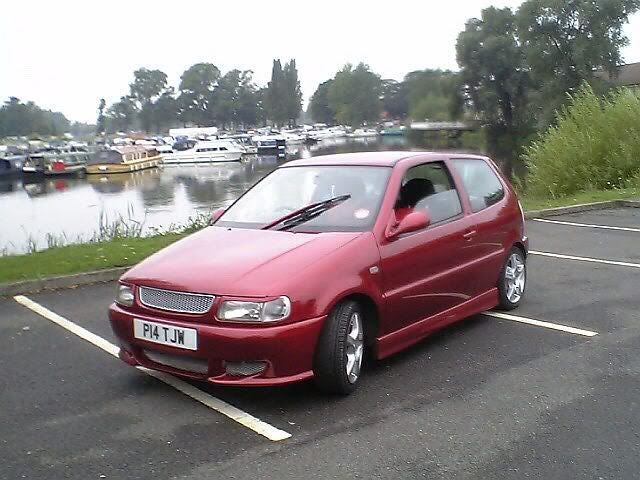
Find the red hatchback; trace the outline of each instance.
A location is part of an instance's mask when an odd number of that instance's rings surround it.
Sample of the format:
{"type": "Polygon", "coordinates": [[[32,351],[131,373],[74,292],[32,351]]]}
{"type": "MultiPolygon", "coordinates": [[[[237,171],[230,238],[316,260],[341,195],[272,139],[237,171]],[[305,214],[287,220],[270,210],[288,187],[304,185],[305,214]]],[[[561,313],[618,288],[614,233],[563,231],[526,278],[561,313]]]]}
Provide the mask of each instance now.
{"type": "Polygon", "coordinates": [[[215,212],[212,225],[160,251],[133,268],[121,278],[116,300],[108,314],[121,346],[120,357],[125,362],[217,384],[246,386],[277,385],[313,378],[321,388],[349,394],[358,382],[364,355],[382,359],[417,342],[439,328],[491,308],[517,308],[525,293],[527,241],[524,231],[524,217],[514,191],[489,159],[477,156],[411,152],[382,152],[333,155],[289,162],[272,172],[226,209],[215,212]]]}

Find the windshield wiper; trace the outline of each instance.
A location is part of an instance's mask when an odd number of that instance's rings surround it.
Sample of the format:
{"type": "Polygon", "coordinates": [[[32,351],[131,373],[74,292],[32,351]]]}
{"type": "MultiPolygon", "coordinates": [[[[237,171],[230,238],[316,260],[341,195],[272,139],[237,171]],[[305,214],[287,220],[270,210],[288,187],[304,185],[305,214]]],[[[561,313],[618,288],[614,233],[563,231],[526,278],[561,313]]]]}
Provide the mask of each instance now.
{"type": "Polygon", "coordinates": [[[314,203],[294,211],[262,227],[263,230],[267,230],[282,224],[282,226],[276,230],[286,230],[306,222],[320,215],[330,209],[351,198],[350,194],[338,196],[321,202],[314,203]]]}

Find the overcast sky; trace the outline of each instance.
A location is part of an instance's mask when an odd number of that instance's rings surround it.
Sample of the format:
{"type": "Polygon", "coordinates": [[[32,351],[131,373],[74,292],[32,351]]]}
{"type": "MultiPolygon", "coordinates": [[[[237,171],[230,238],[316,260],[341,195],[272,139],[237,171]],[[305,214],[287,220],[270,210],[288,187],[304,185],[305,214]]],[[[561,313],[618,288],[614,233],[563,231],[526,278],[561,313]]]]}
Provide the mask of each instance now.
{"type": "MultiPolygon", "coordinates": [[[[195,62],[212,62],[224,71],[236,68],[253,70],[256,82],[263,85],[269,80],[273,58],[296,58],[305,101],[309,98],[319,83],[333,76],[343,64],[363,61],[383,77],[400,79],[409,71],[426,68],[456,68],[455,42],[467,19],[480,14],[481,9],[491,5],[517,7],[521,0],[452,0],[441,2],[410,0],[379,1],[343,0],[304,1],[252,0],[226,2],[216,1],[111,0],[104,2],[89,0],[3,0],[1,9],[3,21],[0,30],[0,102],[11,96],[34,101],[42,107],[61,111],[72,120],[94,122],[99,98],[104,97],[109,105],[126,93],[136,67],[158,68],[168,74],[170,83],[177,87],[181,73],[195,62]]],[[[627,62],[640,61],[640,15],[636,14],[625,30],[632,43],[623,51],[627,62]]]]}

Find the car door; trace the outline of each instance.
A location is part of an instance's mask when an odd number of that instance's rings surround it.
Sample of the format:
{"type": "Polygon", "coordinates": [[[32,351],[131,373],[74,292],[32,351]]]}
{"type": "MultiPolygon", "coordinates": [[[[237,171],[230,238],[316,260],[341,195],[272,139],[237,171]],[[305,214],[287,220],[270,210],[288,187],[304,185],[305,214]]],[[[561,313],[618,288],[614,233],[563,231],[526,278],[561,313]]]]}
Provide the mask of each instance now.
{"type": "MultiPolygon", "coordinates": [[[[396,330],[456,306],[470,298],[472,292],[465,277],[463,265],[469,260],[467,251],[468,241],[465,237],[468,225],[457,190],[445,162],[437,161],[411,167],[404,173],[398,202],[402,199],[404,188],[416,179],[426,180],[434,186],[432,192],[418,199],[409,210],[424,210],[431,218],[431,223],[424,229],[397,237],[392,240],[382,239],[380,243],[381,265],[386,300],[387,316],[390,320],[385,333],[396,330]]],[[[397,203],[393,215],[408,207],[397,203]]]]}
{"type": "Polygon", "coordinates": [[[472,258],[472,262],[469,266],[469,278],[474,288],[474,296],[485,292],[496,286],[498,277],[504,261],[504,239],[509,235],[509,224],[504,221],[503,217],[505,189],[494,168],[488,161],[482,158],[452,158],[450,162],[455,175],[462,184],[461,190],[467,198],[470,212],[469,219],[469,252],[472,258]]]}

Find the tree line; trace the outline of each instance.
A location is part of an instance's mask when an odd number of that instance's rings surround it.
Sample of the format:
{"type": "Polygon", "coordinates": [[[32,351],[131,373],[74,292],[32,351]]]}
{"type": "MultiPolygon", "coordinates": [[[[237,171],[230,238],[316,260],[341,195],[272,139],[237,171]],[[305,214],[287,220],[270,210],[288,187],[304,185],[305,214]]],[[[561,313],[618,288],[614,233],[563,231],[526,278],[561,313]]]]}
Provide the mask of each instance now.
{"type": "MultiPolygon", "coordinates": [[[[518,9],[488,7],[479,17],[469,19],[458,36],[456,46],[457,72],[433,69],[408,72],[402,80],[385,79],[365,64],[346,65],[317,87],[310,100],[308,113],[315,122],[356,126],[376,123],[382,119],[441,120],[474,119],[484,124],[489,152],[505,161],[508,173],[511,169],[511,162],[535,133],[554,123],[555,113],[585,81],[596,92],[605,92],[610,86],[605,79],[614,75],[622,61],[620,50],[629,42],[621,32],[630,15],[640,9],[640,0],[525,0],[518,9]]],[[[270,82],[264,86],[256,85],[251,71],[234,69],[224,73],[213,63],[196,63],[183,72],[177,87],[169,85],[165,72],[144,68],[135,71],[127,93],[111,106],[100,100],[97,128],[100,133],[138,129],[150,132],[160,132],[177,125],[217,125],[225,128],[271,124],[281,126],[295,123],[301,112],[302,96],[295,59],[284,63],[277,59],[273,63],[270,82]]],[[[8,102],[0,111],[0,132],[52,132],[61,130],[60,123],[42,120],[59,114],[52,112],[43,115],[29,102],[27,110],[34,111],[32,123],[19,122],[19,130],[5,118],[20,117],[25,106],[15,99],[8,102]]]]}
{"type": "Polygon", "coordinates": [[[277,58],[273,62],[271,81],[264,87],[258,87],[253,80],[253,71],[233,69],[223,74],[217,66],[211,63],[197,63],[188,68],[181,76],[177,90],[168,83],[166,74],[160,70],[141,68],[135,71],[133,81],[129,86],[129,92],[108,108],[103,98],[99,101],[97,127],[99,133],[139,129],[149,132],[160,132],[178,124],[199,126],[218,125],[224,128],[231,127],[252,126],[269,122],[279,126],[294,123],[300,114],[302,103],[302,96],[295,59],[283,64],[277,58]]]}
{"type": "Polygon", "coordinates": [[[15,97],[10,97],[0,108],[0,138],[10,136],[23,136],[35,133],[45,135],[58,136],[68,131],[70,127],[70,121],[61,113],[42,109],[33,102],[24,103],[15,97]]]}

